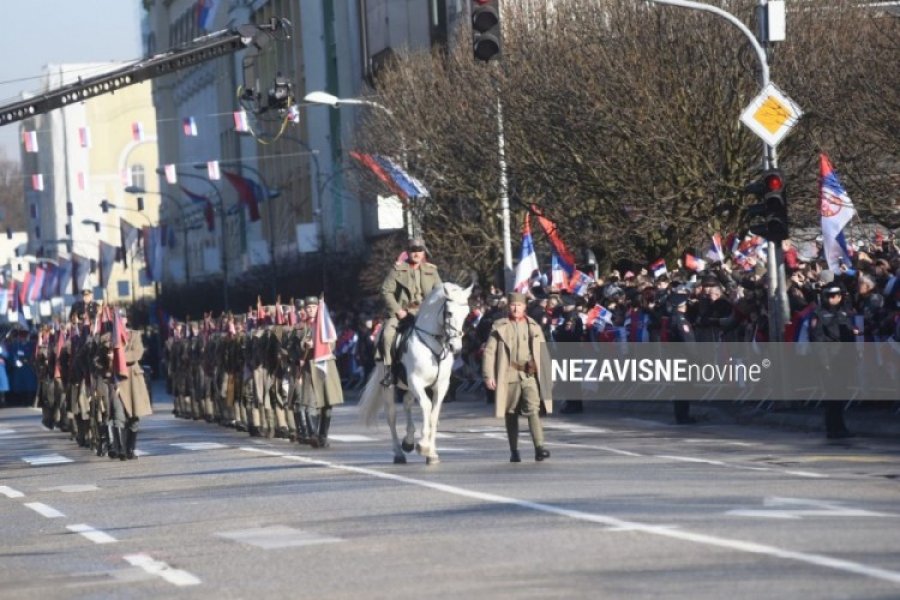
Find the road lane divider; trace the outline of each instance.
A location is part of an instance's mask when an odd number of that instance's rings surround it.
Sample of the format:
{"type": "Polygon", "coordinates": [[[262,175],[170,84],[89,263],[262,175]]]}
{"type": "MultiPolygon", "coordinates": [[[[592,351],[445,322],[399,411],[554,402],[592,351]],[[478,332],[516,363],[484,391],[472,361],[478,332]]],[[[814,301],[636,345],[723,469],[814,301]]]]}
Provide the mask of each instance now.
{"type": "Polygon", "coordinates": [[[66,516],[63,513],[43,503],[37,502],[24,503],[25,506],[47,518],[61,518],[66,516]]]}
{"type": "Polygon", "coordinates": [[[8,498],[19,498],[24,497],[24,493],[14,489],[7,486],[0,486],[0,493],[8,498]]]}
{"type": "Polygon", "coordinates": [[[130,554],[123,557],[127,562],[133,566],[139,567],[148,573],[160,577],[166,581],[180,587],[192,585],[197,585],[202,583],[200,579],[194,575],[186,571],[179,569],[174,569],[165,562],[157,560],[146,554],[142,553],[130,554]]]}
{"type": "Polygon", "coordinates": [[[93,542],[98,544],[113,543],[118,541],[117,539],[104,532],[85,524],[76,524],[66,526],[68,530],[78,534],[93,542]]]}

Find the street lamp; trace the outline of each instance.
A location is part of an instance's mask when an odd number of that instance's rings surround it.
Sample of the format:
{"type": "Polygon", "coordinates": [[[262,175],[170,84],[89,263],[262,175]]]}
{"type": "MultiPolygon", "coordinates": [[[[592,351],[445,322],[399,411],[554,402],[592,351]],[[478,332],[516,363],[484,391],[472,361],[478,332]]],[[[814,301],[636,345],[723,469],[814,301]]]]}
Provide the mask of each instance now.
{"type": "MultiPolygon", "coordinates": [[[[221,255],[223,278],[223,297],[224,307],[223,312],[229,311],[228,286],[228,260],[225,236],[225,220],[224,199],[218,187],[210,180],[201,176],[180,171],[176,171],[176,176],[179,177],[195,179],[202,181],[210,186],[213,190],[218,198],[218,202],[217,206],[220,219],[220,225],[221,255]]],[[[155,172],[161,176],[165,171],[164,167],[156,167],[155,172]]]]}
{"type": "MultiPolygon", "coordinates": [[[[400,138],[402,167],[408,170],[407,147],[407,142],[401,126],[394,112],[382,104],[368,99],[350,98],[340,98],[323,91],[314,91],[307,94],[303,99],[307,102],[327,106],[335,109],[342,105],[352,105],[372,107],[385,112],[394,123],[400,138]]],[[[419,225],[415,222],[414,213],[410,202],[407,202],[406,211],[407,234],[410,239],[420,236],[419,225]]]]}

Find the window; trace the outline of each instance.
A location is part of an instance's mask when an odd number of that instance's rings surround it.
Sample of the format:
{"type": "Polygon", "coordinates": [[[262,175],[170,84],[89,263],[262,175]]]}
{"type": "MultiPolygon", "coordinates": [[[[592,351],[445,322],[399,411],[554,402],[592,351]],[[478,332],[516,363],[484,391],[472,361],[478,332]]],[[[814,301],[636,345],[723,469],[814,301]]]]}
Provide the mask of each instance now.
{"type": "Polygon", "coordinates": [[[146,189],[146,184],[145,170],[143,165],[137,164],[131,167],[131,185],[139,188],[146,189]]]}
{"type": "Polygon", "coordinates": [[[117,283],[117,292],[119,297],[125,297],[130,296],[130,282],[127,280],[118,280],[117,283]]]}

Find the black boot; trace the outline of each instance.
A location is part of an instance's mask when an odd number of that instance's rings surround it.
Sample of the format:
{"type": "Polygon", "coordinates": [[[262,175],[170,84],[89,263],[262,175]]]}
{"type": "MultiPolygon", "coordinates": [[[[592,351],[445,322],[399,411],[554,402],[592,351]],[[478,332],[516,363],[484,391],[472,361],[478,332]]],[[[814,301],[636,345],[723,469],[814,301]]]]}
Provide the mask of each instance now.
{"type": "Polygon", "coordinates": [[[104,425],[97,428],[98,437],[96,454],[99,458],[106,455],[110,452],[109,429],[104,425]]]}
{"type": "Polygon", "coordinates": [[[505,414],[505,423],[510,451],[510,462],[517,463],[522,461],[517,448],[518,440],[518,414],[505,414]]]}
{"type": "Polygon", "coordinates": [[[119,460],[123,461],[127,460],[126,452],[128,439],[128,429],[124,428],[118,428],[119,440],[120,443],[118,456],[119,460]]]}
{"type": "Polygon", "coordinates": [[[550,457],[550,452],[541,446],[535,447],[535,461],[540,462],[550,457]]]}
{"type": "Polygon", "coordinates": [[[294,411],[296,428],[297,428],[296,440],[298,444],[309,444],[309,435],[303,413],[302,411],[294,411]]]}
{"type": "Polygon", "coordinates": [[[135,459],[138,458],[135,451],[136,443],[137,431],[127,429],[125,430],[126,438],[126,444],[125,455],[128,460],[135,459]]]}
{"type": "Polygon", "coordinates": [[[329,448],[328,435],[331,419],[331,408],[326,409],[322,409],[319,418],[319,422],[317,443],[316,447],[321,448],[329,448]]]}
{"type": "Polygon", "coordinates": [[[86,437],[87,425],[85,420],[79,417],[74,417],[75,429],[75,438],[76,442],[79,447],[86,447],[89,445],[86,437]]]}
{"type": "Polygon", "coordinates": [[[118,427],[112,427],[112,442],[109,447],[108,453],[109,459],[116,459],[122,456],[124,461],[124,447],[122,435],[121,436],[122,429],[118,427]]]}

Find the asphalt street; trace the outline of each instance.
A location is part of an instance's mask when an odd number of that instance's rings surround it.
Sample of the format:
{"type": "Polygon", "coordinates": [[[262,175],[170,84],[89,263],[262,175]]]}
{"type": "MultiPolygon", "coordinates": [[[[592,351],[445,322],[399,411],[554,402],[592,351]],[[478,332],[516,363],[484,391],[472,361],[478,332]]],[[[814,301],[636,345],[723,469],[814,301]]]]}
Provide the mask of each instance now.
{"type": "Polygon", "coordinates": [[[263,595],[323,598],[495,597],[500,598],[899,598],[900,586],[900,444],[887,440],[861,438],[829,445],[818,436],[766,427],[707,424],[681,429],[650,417],[572,415],[545,420],[551,459],[537,464],[526,450],[521,464],[510,464],[502,425],[483,402],[472,399],[446,404],[439,430],[440,465],[428,467],[414,454],[407,465],[392,465],[388,429],[361,427],[352,402],[336,410],[331,449],[317,450],[280,440],[261,439],[204,422],[174,419],[169,401],[158,401],[139,438],[140,459],[127,462],[95,457],[59,432],[42,429],[38,411],[24,407],[0,409],[0,598],[257,598],[263,595]]]}

